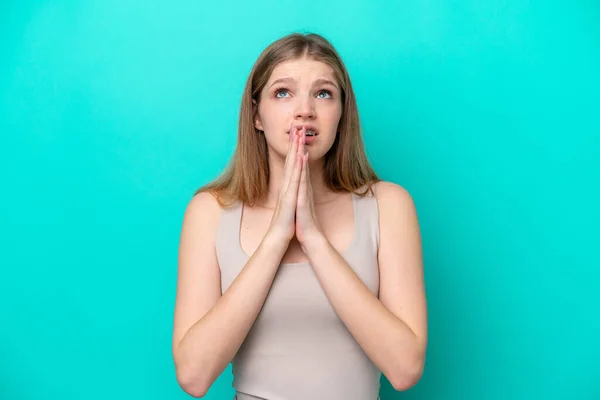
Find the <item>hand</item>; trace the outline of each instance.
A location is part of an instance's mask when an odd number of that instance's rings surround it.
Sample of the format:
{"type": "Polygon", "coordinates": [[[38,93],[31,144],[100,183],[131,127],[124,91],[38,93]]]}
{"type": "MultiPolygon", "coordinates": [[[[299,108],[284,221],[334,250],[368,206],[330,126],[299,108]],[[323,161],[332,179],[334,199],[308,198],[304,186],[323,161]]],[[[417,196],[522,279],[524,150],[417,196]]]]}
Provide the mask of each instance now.
{"type": "Polygon", "coordinates": [[[304,144],[297,132],[297,129],[292,126],[290,128],[290,142],[284,168],[284,177],[280,186],[278,198],[275,210],[268,230],[267,235],[275,237],[277,241],[284,241],[287,246],[295,234],[295,216],[299,185],[303,163],[304,144]]]}
{"type": "Polygon", "coordinates": [[[320,236],[322,232],[316,217],[312,187],[310,180],[309,169],[309,153],[304,154],[304,147],[306,130],[304,126],[300,134],[301,138],[299,153],[303,154],[302,161],[302,169],[300,179],[297,199],[295,232],[298,240],[302,246],[309,240],[320,236]]]}

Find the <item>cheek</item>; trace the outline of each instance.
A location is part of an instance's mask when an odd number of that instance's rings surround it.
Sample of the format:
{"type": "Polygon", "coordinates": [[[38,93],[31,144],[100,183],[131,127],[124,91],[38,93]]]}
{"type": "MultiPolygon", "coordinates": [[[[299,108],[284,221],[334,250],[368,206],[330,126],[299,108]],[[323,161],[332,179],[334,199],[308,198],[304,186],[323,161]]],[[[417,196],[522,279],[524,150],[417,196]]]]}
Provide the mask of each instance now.
{"type": "Polygon", "coordinates": [[[341,119],[342,112],[341,109],[332,107],[328,112],[323,114],[326,120],[324,124],[328,126],[328,131],[335,137],[337,130],[338,130],[341,119]]]}
{"type": "Polygon", "coordinates": [[[342,109],[341,104],[340,105],[339,102],[335,104],[328,103],[330,104],[323,104],[323,105],[319,110],[320,113],[325,119],[337,122],[340,118],[342,113],[342,109]]]}
{"type": "Polygon", "coordinates": [[[285,125],[290,119],[293,114],[293,108],[290,104],[286,104],[283,102],[279,103],[275,102],[270,102],[263,107],[262,116],[263,122],[266,130],[281,130],[283,125],[285,125]]]}

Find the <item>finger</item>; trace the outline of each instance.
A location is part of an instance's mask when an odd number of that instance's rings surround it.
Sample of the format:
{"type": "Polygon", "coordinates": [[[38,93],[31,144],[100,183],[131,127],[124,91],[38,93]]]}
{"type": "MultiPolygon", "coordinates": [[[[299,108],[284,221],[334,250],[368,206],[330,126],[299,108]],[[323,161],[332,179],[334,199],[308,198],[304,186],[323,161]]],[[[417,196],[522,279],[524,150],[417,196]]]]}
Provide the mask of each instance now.
{"type": "Polygon", "coordinates": [[[314,200],[313,197],[312,186],[310,178],[309,158],[309,153],[307,153],[306,156],[306,162],[305,166],[306,172],[306,177],[307,191],[308,197],[310,200],[314,200]]]}
{"type": "Polygon", "coordinates": [[[294,171],[296,167],[296,160],[297,150],[299,143],[299,138],[296,132],[295,127],[290,133],[290,135],[293,135],[292,144],[291,148],[286,160],[286,164],[284,172],[283,182],[282,186],[286,191],[289,186],[290,181],[294,171]]]}
{"type": "Polygon", "coordinates": [[[305,127],[301,127],[303,128],[299,131],[299,140],[297,152],[297,156],[302,158],[300,160],[300,164],[302,167],[305,151],[305,145],[306,137],[305,133],[306,133],[305,127]]]}
{"type": "Polygon", "coordinates": [[[286,156],[286,160],[284,166],[284,172],[288,170],[287,169],[289,164],[289,157],[292,152],[293,145],[294,131],[293,122],[290,126],[289,135],[289,139],[288,152],[286,156]]]}
{"type": "Polygon", "coordinates": [[[298,155],[301,155],[299,156],[304,157],[305,152],[306,132],[306,128],[304,127],[303,126],[300,132],[300,136],[301,140],[298,147],[298,155]]]}
{"type": "Polygon", "coordinates": [[[302,156],[296,154],[295,158],[296,162],[295,163],[295,167],[288,190],[293,198],[294,202],[295,202],[297,198],[299,185],[302,169],[302,156]]]}
{"type": "Polygon", "coordinates": [[[305,204],[308,197],[307,171],[307,167],[308,153],[302,157],[302,171],[299,184],[298,195],[298,204],[305,204]]]}

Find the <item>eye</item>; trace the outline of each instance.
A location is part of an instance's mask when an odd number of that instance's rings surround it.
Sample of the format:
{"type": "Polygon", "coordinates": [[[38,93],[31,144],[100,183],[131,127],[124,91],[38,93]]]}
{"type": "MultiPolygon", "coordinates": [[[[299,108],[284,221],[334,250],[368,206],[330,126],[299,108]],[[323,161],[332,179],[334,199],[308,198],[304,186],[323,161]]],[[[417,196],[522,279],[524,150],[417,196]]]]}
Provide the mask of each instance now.
{"type": "Polygon", "coordinates": [[[280,88],[275,91],[275,97],[278,98],[284,98],[281,96],[278,95],[282,93],[287,93],[288,91],[288,89],[284,88],[280,88]]]}
{"type": "MultiPolygon", "coordinates": [[[[330,96],[328,98],[332,98],[333,96],[332,97],[332,92],[328,90],[324,89],[319,92],[319,96],[321,94],[327,94],[325,95],[330,96]]],[[[319,97],[322,98],[327,98],[327,97],[319,97]]]]}

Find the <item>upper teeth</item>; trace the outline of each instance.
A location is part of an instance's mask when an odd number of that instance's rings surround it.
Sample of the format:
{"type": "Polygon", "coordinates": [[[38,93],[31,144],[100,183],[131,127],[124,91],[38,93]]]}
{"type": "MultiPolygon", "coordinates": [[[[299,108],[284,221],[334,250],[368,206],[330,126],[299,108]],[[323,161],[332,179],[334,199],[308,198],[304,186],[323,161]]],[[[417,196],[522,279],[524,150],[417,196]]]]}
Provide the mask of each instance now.
{"type": "Polygon", "coordinates": [[[312,130],[307,130],[306,133],[307,136],[311,136],[316,135],[316,132],[312,130]]]}

